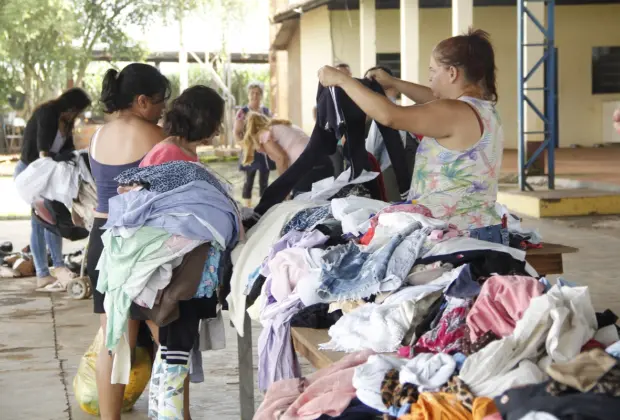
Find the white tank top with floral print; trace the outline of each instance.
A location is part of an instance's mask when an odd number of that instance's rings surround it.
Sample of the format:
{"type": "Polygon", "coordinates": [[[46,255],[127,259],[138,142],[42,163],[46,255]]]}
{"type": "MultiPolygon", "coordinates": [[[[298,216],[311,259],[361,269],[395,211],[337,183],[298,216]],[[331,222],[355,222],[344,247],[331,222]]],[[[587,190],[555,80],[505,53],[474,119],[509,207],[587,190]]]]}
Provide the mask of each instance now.
{"type": "Polygon", "coordinates": [[[460,229],[472,229],[499,224],[501,219],[495,208],[503,151],[504,137],[502,125],[494,103],[470,97],[458,98],[470,105],[478,112],[484,130],[479,141],[469,149],[463,151],[449,150],[439,144],[435,138],[426,137],[421,141],[416,153],[414,173],[408,198],[426,206],[431,210],[435,218],[447,221],[455,225],[460,229]]]}

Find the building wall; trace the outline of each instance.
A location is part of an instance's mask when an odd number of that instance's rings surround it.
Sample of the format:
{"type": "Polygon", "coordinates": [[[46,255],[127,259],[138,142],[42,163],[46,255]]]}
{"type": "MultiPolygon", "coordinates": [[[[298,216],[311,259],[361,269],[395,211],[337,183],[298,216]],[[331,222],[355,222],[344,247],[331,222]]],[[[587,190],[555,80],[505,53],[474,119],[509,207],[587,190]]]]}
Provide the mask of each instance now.
{"type": "Polygon", "coordinates": [[[295,125],[301,126],[303,125],[302,116],[302,104],[301,87],[302,83],[301,62],[301,46],[300,29],[298,28],[291,40],[287,49],[288,53],[288,111],[287,118],[291,120],[295,125]]]}
{"type": "MultiPolygon", "coordinates": [[[[314,126],[313,110],[316,102],[317,76],[317,72],[321,66],[333,64],[332,42],[330,18],[330,12],[326,6],[321,7],[305,13],[300,18],[300,28],[301,98],[301,127],[309,134],[314,126]]],[[[289,94],[294,94],[291,90],[289,94]]]]}
{"type": "MultiPolygon", "coordinates": [[[[573,143],[587,146],[606,141],[603,137],[603,103],[620,99],[620,95],[591,95],[591,51],[594,46],[620,46],[620,5],[556,6],[556,42],[559,58],[559,98],[560,146],[567,147],[573,143]]],[[[328,11],[322,7],[317,14],[311,15],[314,11],[303,15],[301,36],[302,76],[304,94],[304,128],[308,130],[306,110],[312,100],[307,95],[316,88],[316,71],[323,64],[346,62],[351,66],[354,75],[360,76],[365,69],[360,69],[359,26],[359,11],[328,11]],[[326,18],[331,23],[332,27],[311,28],[311,25],[325,25],[326,18]],[[333,39],[333,56],[328,56],[329,45],[328,41],[333,39]]],[[[499,109],[505,127],[506,147],[517,148],[517,89],[516,46],[517,14],[515,7],[477,7],[474,11],[474,26],[490,32],[495,47],[498,76],[499,109]]],[[[420,79],[423,84],[428,78],[428,60],[434,46],[443,39],[451,36],[451,9],[420,9],[420,79]]],[[[377,53],[400,52],[400,29],[399,10],[377,10],[377,53]]]]}

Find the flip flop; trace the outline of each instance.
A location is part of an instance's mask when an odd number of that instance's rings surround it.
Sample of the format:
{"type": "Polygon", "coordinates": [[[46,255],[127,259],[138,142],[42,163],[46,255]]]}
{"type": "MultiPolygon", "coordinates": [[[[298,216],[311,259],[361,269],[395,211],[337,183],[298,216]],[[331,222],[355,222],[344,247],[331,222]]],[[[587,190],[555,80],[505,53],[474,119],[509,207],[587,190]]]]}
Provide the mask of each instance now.
{"type": "Polygon", "coordinates": [[[36,292],[65,292],[66,290],[66,285],[59,281],[57,281],[44,287],[35,289],[36,292]]]}

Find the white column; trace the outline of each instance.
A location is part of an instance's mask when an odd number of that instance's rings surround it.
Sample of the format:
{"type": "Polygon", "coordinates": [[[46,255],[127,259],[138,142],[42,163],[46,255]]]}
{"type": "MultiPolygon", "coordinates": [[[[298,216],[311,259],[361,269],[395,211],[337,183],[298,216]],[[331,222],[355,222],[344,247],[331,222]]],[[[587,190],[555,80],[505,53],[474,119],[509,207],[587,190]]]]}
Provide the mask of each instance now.
{"type": "MultiPolygon", "coordinates": [[[[544,47],[540,46],[529,46],[525,48],[524,61],[524,75],[527,75],[533,67],[540,59],[543,55],[544,51],[544,47]]],[[[525,105],[524,122],[526,132],[538,132],[544,130],[544,123],[537,115],[528,104],[525,105]]],[[[542,44],[545,38],[541,32],[531,19],[525,18],[525,25],[524,42],[527,44],[542,44]]],[[[526,1],[525,5],[538,21],[543,25],[545,24],[545,4],[542,2],[526,1]]],[[[526,87],[541,88],[545,85],[544,65],[542,65],[529,77],[526,87]]],[[[544,91],[540,90],[526,90],[525,94],[536,106],[540,111],[544,112],[544,91]]],[[[544,141],[544,134],[533,134],[525,136],[528,141],[544,141]]]]}
{"type": "Polygon", "coordinates": [[[376,0],[360,0],[360,73],[361,71],[360,77],[370,68],[376,66],[376,6],[376,0]]]}
{"type": "Polygon", "coordinates": [[[179,70],[180,92],[181,93],[189,87],[188,56],[184,41],[184,27],[183,23],[184,17],[184,13],[181,11],[179,15],[179,34],[180,38],[179,45],[179,70]]]}
{"type": "Polygon", "coordinates": [[[452,36],[456,36],[464,34],[473,26],[473,0],[452,0],[452,36]]]}
{"type": "MultiPolygon", "coordinates": [[[[401,48],[401,78],[408,81],[418,83],[420,82],[419,68],[420,56],[419,52],[420,36],[419,11],[419,0],[400,0],[400,26],[401,48]]],[[[403,96],[403,104],[408,105],[413,103],[407,98],[403,96]]]]}

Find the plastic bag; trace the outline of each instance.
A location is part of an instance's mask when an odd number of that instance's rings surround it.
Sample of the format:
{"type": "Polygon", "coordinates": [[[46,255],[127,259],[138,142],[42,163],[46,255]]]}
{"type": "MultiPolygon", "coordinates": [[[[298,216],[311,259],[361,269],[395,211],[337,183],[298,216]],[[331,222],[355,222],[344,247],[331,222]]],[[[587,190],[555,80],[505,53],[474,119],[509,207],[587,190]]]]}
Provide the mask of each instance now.
{"type": "MultiPolygon", "coordinates": [[[[76,400],[83,411],[89,414],[99,416],[98,395],[96,381],[96,362],[99,350],[103,344],[103,333],[100,328],[94,340],[82,358],[73,382],[73,388],[76,400]]],[[[122,410],[124,412],[131,411],[134,405],[145,389],[149,382],[151,373],[152,365],[151,357],[146,349],[142,347],[136,347],[135,360],[131,372],[129,382],[125,388],[122,410]]]]}

